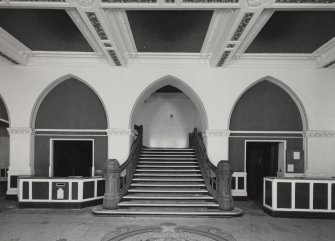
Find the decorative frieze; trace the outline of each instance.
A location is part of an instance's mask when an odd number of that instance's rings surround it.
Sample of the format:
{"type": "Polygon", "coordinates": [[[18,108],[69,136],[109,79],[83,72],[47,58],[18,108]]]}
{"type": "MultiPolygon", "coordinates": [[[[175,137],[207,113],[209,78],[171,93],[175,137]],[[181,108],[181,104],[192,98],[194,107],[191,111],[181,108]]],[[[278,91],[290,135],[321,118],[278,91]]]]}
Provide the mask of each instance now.
{"type": "Polygon", "coordinates": [[[235,46],[235,44],[229,44],[228,43],[227,48],[234,48],[235,46]]]}
{"type": "Polygon", "coordinates": [[[276,3],[294,3],[311,4],[328,4],[335,3],[335,0],[276,0],[276,3]]]}
{"type": "Polygon", "coordinates": [[[247,2],[248,6],[253,7],[258,7],[265,3],[267,0],[247,0],[247,2]]]}
{"type": "Polygon", "coordinates": [[[101,25],[99,20],[94,12],[86,12],[86,14],[93,26],[101,40],[107,40],[107,36],[101,25]]]}
{"type": "Polygon", "coordinates": [[[203,136],[206,137],[229,137],[231,132],[232,131],[228,130],[213,129],[211,130],[207,130],[202,133],[203,136]]]}
{"type": "Polygon", "coordinates": [[[12,2],[64,2],[67,0],[9,0],[12,2]]]}
{"type": "Polygon", "coordinates": [[[121,66],[121,62],[120,62],[118,57],[117,56],[117,55],[114,50],[107,50],[115,65],[117,66],[121,66]]]}
{"type": "Polygon", "coordinates": [[[133,131],[130,129],[116,129],[112,128],[114,129],[107,129],[106,131],[108,136],[109,135],[125,136],[129,136],[134,135],[133,131]]]}
{"type": "Polygon", "coordinates": [[[245,13],[242,19],[235,32],[234,33],[233,37],[231,39],[232,41],[236,41],[239,40],[240,36],[242,35],[244,31],[254,14],[255,13],[250,12],[246,12],[248,13],[245,13]]]}
{"type": "Polygon", "coordinates": [[[240,1],[238,0],[183,0],[184,3],[237,3],[240,1]]]}
{"type": "Polygon", "coordinates": [[[335,65],[335,60],[332,61],[324,66],[323,67],[323,68],[327,68],[333,65],[334,63],[335,65]]]}
{"type": "Polygon", "coordinates": [[[86,7],[87,8],[92,6],[94,2],[94,0],[73,0],[76,4],[82,7],[86,7]]]}
{"type": "Polygon", "coordinates": [[[305,136],[309,138],[335,138],[335,130],[310,130],[305,132],[305,136]]]}
{"type": "Polygon", "coordinates": [[[228,57],[231,52],[232,51],[224,51],[217,65],[217,67],[222,67],[224,63],[228,57]]]}
{"type": "Polygon", "coordinates": [[[157,3],[157,0],[102,0],[103,3],[157,3]]]}
{"type": "Polygon", "coordinates": [[[0,56],[14,64],[17,64],[18,66],[19,63],[5,54],[1,52],[0,51],[0,56]]]}
{"type": "Polygon", "coordinates": [[[109,43],[104,43],[104,46],[107,47],[111,47],[113,46],[109,43]]]}
{"type": "Polygon", "coordinates": [[[35,130],[31,128],[23,127],[17,127],[15,128],[7,128],[9,134],[12,135],[33,135],[35,134],[35,130]]]}

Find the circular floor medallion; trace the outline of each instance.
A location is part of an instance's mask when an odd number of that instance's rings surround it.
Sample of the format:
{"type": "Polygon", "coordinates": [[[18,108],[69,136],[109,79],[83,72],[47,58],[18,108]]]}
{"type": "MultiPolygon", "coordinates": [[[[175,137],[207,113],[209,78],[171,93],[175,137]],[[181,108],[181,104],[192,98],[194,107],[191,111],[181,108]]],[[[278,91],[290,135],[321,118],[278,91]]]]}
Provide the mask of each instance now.
{"type": "Polygon", "coordinates": [[[178,226],[172,223],[164,223],[158,226],[132,226],[122,227],[115,230],[106,234],[102,240],[103,241],[236,241],[232,235],[226,233],[219,229],[210,227],[196,227],[178,226]]]}

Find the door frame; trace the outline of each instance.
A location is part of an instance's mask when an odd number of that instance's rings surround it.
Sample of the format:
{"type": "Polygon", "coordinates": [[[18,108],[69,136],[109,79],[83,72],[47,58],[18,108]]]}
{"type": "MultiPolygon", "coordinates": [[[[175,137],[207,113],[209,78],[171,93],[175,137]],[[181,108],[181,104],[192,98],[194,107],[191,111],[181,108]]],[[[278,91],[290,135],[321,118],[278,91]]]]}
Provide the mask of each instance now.
{"type": "Polygon", "coordinates": [[[54,142],[57,141],[90,141],[92,144],[92,161],[91,176],[93,177],[95,172],[95,168],[94,153],[94,139],[90,139],[78,138],[73,139],[55,138],[50,138],[49,143],[49,177],[54,177],[54,142]]]}

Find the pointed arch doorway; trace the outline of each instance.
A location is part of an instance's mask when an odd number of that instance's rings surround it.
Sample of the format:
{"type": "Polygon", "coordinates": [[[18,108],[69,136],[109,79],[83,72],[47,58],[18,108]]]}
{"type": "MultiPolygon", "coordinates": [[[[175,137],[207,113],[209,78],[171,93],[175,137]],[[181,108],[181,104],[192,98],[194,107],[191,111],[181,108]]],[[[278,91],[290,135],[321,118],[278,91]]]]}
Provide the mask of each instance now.
{"type": "Polygon", "coordinates": [[[203,131],[207,129],[207,117],[205,109],[198,95],[187,85],[182,81],[172,76],[167,76],[156,81],[145,89],[138,98],[133,108],[130,120],[130,129],[135,125],[143,125],[144,135],[143,144],[148,147],[163,148],[184,148],[188,147],[188,135],[196,127],[199,131],[203,131]]]}

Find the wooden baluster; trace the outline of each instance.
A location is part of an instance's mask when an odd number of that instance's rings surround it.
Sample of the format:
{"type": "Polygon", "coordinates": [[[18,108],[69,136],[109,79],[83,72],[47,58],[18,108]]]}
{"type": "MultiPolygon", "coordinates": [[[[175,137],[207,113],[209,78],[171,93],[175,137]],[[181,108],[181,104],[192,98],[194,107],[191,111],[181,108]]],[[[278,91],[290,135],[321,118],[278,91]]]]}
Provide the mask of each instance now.
{"type": "Polygon", "coordinates": [[[110,159],[106,161],[104,173],[105,175],[105,192],[103,202],[103,208],[106,209],[116,209],[118,208],[118,204],[120,200],[120,166],[119,162],[115,159],[110,159]]]}
{"type": "Polygon", "coordinates": [[[231,210],[234,208],[232,195],[231,190],[231,185],[232,173],[230,169],[230,166],[229,161],[221,161],[218,163],[216,177],[217,175],[217,200],[221,209],[227,211],[231,210]]]}

